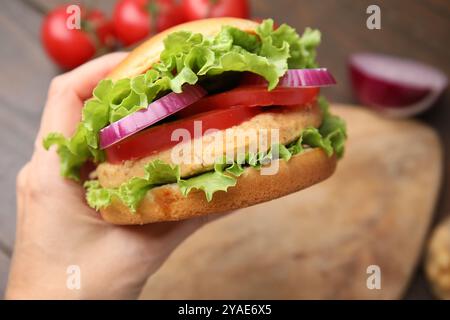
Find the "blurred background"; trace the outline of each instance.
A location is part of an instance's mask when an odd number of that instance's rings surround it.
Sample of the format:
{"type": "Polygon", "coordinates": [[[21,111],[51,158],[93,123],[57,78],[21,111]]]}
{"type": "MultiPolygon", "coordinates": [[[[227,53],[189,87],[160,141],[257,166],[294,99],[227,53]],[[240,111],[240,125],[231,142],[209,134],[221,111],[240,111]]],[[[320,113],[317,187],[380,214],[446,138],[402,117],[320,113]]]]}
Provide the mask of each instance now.
{"type": "MultiPolygon", "coordinates": [[[[211,9],[205,13],[199,3],[188,6],[164,9],[168,2],[164,1],[159,10],[149,9],[145,14],[157,20],[142,22],[146,27],[130,25],[128,20],[142,18],[130,16],[126,8],[117,13],[117,1],[113,0],[71,2],[55,0],[0,0],[0,71],[0,151],[0,203],[0,295],[5,287],[14,240],[15,226],[15,180],[16,174],[32,153],[34,139],[45,100],[48,84],[54,76],[84,60],[107,51],[133,47],[140,40],[138,34],[145,37],[172,24],[200,17],[205,14],[244,15],[256,19],[273,18],[277,24],[286,23],[294,27],[301,33],[305,27],[319,28],[322,33],[322,43],[318,51],[318,64],[331,70],[339,84],[323,91],[332,103],[351,105],[361,105],[353,90],[349,72],[348,60],[351,55],[360,52],[382,53],[415,60],[434,67],[447,77],[450,73],[450,2],[445,0],[396,0],[386,1],[364,0],[255,0],[249,1],[249,12],[241,8],[244,1],[234,1],[230,7],[224,6],[223,11],[211,9]],[[83,5],[89,10],[97,8],[103,13],[88,19],[96,26],[101,25],[103,31],[94,30],[101,42],[95,44],[94,51],[88,44],[86,49],[70,61],[61,57],[62,50],[52,39],[52,29],[42,29],[44,19],[58,6],[66,3],[83,5]],[[369,29],[366,24],[370,14],[365,11],[371,5],[379,5],[381,29],[369,29]],[[168,12],[167,17],[157,17],[168,12]]],[[[416,171],[437,173],[437,177],[425,183],[417,177],[418,189],[422,186],[427,205],[419,212],[424,218],[415,218],[417,213],[411,212],[410,216],[416,220],[410,223],[424,223],[419,237],[413,246],[393,241],[389,243],[393,252],[414,251],[409,264],[397,271],[403,275],[394,294],[376,297],[381,298],[431,299],[436,296],[426,278],[426,261],[430,256],[428,245],[434,228],[450,214],[449,180],[450,122],[449,96],[447,87],[436,101],[431,102],[430,109],[410,120],[392,120],[377,116],[377,111],[354,115],[345,109],[343,116],[347,115],[359,123],[353,132],[367,135],[367,144],[381,136],[375,129],[383,126],[385,132],[400,132],[394,127],[419,132],[410,136],[412,144],[416,137],[426,145],[433,145],[434,150],[422,149],[437,156],[425,157],[416,171]],[[436,132],[441,142],[434,145],[434,140],[421,139],[422,130],[436,132]],[[370,133],[363,130],[365,120],[368,127],[379,120],[381,124],[370,133]],[[441,162],[441,151],[444,155],[441,162]]],[[[377,233],[376,237],[397,234],[406,243],[412,229],[401,228],[402,221],[387,222],[385,233],[377,233]]],[[[443,263],[434,274],[444,274],[446,286],[450,287],[450,257],[444,246],[444,253],[438,258],[443,263]]],[[[313,297],[346,298],[367,297],[356,293],[313,297]]],[[[379,202],[377,196],[367,192],[359,202],[379,202]]],[[[399,194],[388,195],[406,202],[410,199],[399,194]]],[[[394,261],[402,259],[397,255],[383,259],[394,261]]],[[[258,207],[261,211],[274,210],[273,207],[258,207]]],[[[448,228],[443,230],[441,238],[450,239],[446,234],[448,228]]],[[[369,161],[365,170],[376,170],[377,166],[369,167],[369,161]]],[[[362,106],[355,106],[350,109],[367,110],[362,106]]],[[[345,290],[345,282],[340,282],[339,286],[345,290]]],[[[304,197],[317,200],[313,195],[304,197]]],[[[348,223],[359,224],[350,219],[348,223]]],[[[388,186],[392,181],[384,181],[388,186]]],[[[358,185],[349,183],[353,187],[358,185]]]]}

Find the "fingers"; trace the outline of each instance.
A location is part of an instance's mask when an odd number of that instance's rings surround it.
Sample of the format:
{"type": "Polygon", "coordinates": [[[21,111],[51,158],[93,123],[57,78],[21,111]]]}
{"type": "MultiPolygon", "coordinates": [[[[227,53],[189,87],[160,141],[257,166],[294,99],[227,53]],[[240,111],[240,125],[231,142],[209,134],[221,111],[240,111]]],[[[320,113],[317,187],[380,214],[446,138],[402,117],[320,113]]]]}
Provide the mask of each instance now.
{"type": "Polygon", "coordinates": [[[146,278],[157,270],[165,261],[169,256],[180,244],[204,225],[221,217],[227,216],[230,213],[207,215],[176,222],[166,222],[149,224],[144,226],[134,226],[131,231],[135,237],[138,236],[141,238],[139,242],[143,244],[142,252],[147,252],[143,257],[148,257],[149,259],[147,274],[146,278]]]}
{"type": "Polygon", "coordinates": [[[167,222],[150,224],[143,227],[139,227],[143,233],[147,238],[150,237],[154,240],[160,240],[164,254],[168,254],[173,250],[184,240],[204,225],[229,215],[236,211],[230,211],[230,212],[215,214],[210,214],[194,218],[176,222],[167,222]]]}
{"type": "Polygon", "coordinates": [[[93,90],[99,81],[107,76],[115,66],[119,64],[128,54],[124,52],[115,52],[117,53],[108,54],[93,60],[73,70],[58,77],[56,77],[54,82],[52,82],[49,94],[60,89],[73,91],[80,100],[83,101],[91,97],[93,90]]]}
{"type": "Polygon", "coordinates": [[[37,148],[41,148],[43,138],[50,132],[59,132],[66,136],[72,135],[81,119],[81,111],[84,101],[92,96],[92,91],[100,80],[106,77],[109,72],[119,63],[124,59],[127,53],[121,52],[106,55],[91,61],[65,74],[58,76],[53,79],[49,89],[47,101],[41,121],[41,124],[36,143],[37,148]]]}

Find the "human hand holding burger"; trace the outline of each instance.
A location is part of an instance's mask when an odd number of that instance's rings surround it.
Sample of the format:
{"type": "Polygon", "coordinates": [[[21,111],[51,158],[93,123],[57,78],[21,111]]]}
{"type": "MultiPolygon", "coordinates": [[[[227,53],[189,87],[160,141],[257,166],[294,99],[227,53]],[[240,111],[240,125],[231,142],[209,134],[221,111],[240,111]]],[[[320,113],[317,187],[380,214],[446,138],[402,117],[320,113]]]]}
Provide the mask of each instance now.
{"type": "Polygon", "coordinates": [[[334,84],[332,77],[325,69],[316,69],[315,49],[320,40],[320,32],[309,29],[301,36],[285,24],[274,30],[271,20],[259,24],[246,20],[230,18],[218,18],[187,23],[168,30],[152,38],[133,51],[123,62],[114,67],[125,56],[113,55],[101,58],[55,80],[50,92],[33,158],[21,173],[18,180],[18,221],[17,240],[8,291],[8,297],[50,295],[62,290],[62,297],[104,297],[106,285],[112,298],[136,297],[149,275],[156,270],[175,246],[204,222],[203,217],[268,201],[302,189],[325,179],[333,173],[337,159],[343,154],[346,135],[344,121],[330,114],[325,100],[318,95],[320,86],[334,84]],[[200,142],[207,147],[212,137],[203,132],[209,128],[221,133],[277,129],[278,135],[277,144],[271,143],[270,135],[246,138],[241,146],[234,139],[205,157],[204,151],[195,151],[188,162],[173,161],[174,150],[180,146],[188,147],[200,142]],[[84,275],[85,291],[73,292],[65,288],[65,267],[78,264],[84,275]],[[193,134],[196,122],[204,124],[200,136],[182,143],[175,142],[171,133],[177,130],[193,134]],[[85,183],[87,204],[83,198],[82,173],[90,162],[96,166],[85,183]],[[58,157],[54,151],[46,152],[42,146],[42,138],[46,149],[55,145],[59,157],[61,178],[56,171],[58,157]],[[275,163],[278,169],[275,174],[265,175],[261,171],[275,163]],[[251,143],[257,141],[257,150],[250,149],[251,143]],[[119,226],[131,224],[142,225],[133,227],[119,226]]]}

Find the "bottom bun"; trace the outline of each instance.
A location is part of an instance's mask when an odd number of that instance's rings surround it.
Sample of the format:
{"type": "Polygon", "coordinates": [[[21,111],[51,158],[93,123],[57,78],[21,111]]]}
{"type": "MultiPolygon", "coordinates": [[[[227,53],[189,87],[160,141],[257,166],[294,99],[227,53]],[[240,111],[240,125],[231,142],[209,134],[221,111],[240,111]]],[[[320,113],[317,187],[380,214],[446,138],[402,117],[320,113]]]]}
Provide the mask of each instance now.
{"type": "Polygon", "coordinates": [[[230,187],[227,192],[219,191],[215,193],[211,202],[207,202],[203,191],[195,190],[190,192],[186,197],[181,194],[177,184],[169,184],[151,189],[143,200],[136,213],[132,213],[127,206],[115,199],[111,205],[100,211],[104,220],[113,224],[128,225],[143,224],[156,222],[181,220],[204,215],[242,208],[278,198],[303,189],[315,184],[331,176],[336,167],[336,156],[328,157],[321,149],[315,148],[293,157],[287,162],[279,159],[279,169],[276,175],[261,175],[259,170],[252,168],[246,168],[243,173],[237,180],[236,187],[230,187]]]}

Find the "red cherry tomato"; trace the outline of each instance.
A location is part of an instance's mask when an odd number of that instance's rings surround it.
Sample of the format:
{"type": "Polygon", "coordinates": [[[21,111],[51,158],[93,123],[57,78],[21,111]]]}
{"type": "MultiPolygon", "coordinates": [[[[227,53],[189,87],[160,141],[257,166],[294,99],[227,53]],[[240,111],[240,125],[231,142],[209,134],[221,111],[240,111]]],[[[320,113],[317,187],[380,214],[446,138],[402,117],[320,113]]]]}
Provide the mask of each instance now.
{"type": "Polygon", "coordinates": [[[185,117],[196,113],[219,109],[239,106],[240,107],[277,106],[283,106],[304,105],[312,102],[316,100],[320,89],[316,87],[294,88],[276,88],[272,91],[268,91],[266,86],[239,86],[237,88],[221,93],[205,97],[192,105],[176,113],[185,117]]]}
{"type": "Polygon", "coordinates": [[[49,13],[44,20],[41,31],[41,37],[42,43],[46,51],[55,63],[64,69],[71,69],[84,63],[96,55],[96,51],[112,46],[113,38],[113,30],[112,25],[101,11],[97,10],[88,11],[84,8],[80,6],[80,29],[68,27],[68,20],[73,21],[74,11],[67,11],[68,5],[58,7],[49,13]]]}
{"type": "Polygon", "coordinates": [[[212,17],[226,17],[249,18],[249,4],[247,0],[182,0],[182,5],[184,9],[186,16],[188,20],[194,20],[212,17]]]}
{"type": "Polygon", "coordinates": [[[166,123],[149,128],[105,149],[107,161],[111,163],[119,163],[126,160],[143,158],[150,155],[170,148],[176,145],[180,141],[172,141],[171,136],[174,130],[179,129],[186,129],[194,139],[194,121],[201,121],[202,130],[202,134],[209,129],[223,130],[239,124],[249,119],[262,112],[261,108],[246,108],[234,107],[197,114],[188,118],[166,123]]]}
{"type": "Polygon", "coordinates": [[[164,30],[185,21],[184,15],[180,5],[177,4],[175,0],[119,0],[116,5],[114,10],[113,17],[115,31],[118,38],[125,46],[131,45],[144,39],[150,35],[164,30]]]}

